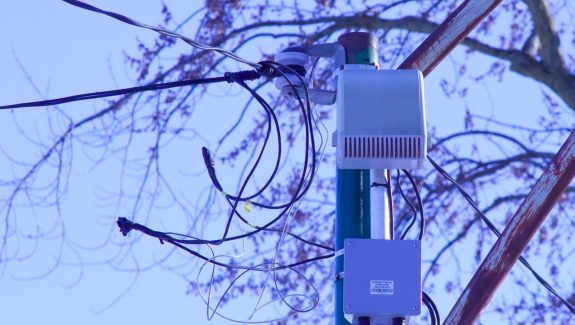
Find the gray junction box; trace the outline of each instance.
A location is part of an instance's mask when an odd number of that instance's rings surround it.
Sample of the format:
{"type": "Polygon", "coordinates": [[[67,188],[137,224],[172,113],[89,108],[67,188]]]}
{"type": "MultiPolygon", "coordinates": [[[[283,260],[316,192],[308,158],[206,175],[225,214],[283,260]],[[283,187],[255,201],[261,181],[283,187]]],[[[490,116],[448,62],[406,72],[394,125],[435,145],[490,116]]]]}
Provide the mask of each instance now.
{"type": "Polygon", "coordinates": [[[415,316],[421,313],[421,242],[417,240],[351,239],[346,239],[344,245],[344,268],[343,301],[344,313],[359,316],[373,317],[379,315],[415,316]]]}

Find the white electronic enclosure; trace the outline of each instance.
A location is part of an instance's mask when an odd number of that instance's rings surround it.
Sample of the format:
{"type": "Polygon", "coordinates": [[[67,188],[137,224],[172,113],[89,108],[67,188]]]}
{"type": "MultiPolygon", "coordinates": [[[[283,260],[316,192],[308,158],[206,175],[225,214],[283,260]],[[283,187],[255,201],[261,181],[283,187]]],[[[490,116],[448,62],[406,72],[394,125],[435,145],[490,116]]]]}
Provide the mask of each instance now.
{"type": "Polygon", "coordinates": [[[337,77],[337,129],[333,141],[337,149],[337,167],[343,169],[409,169],[421,167],[427,155],[427,142],[424,98],[423,75],[417,70],[377,70],[374,66],[346,64],[337,77]]]}
{"type": "Polygon", "coordinates": [[[343,301],[344,313],[356,316],[364,316],[375,319],[380,315],[386,315],[393,317],[415,316],[421,313],[422,290],[421,283],[421,240],[395,240],[347,238],[344,243],[344,266],[343,301]]]}

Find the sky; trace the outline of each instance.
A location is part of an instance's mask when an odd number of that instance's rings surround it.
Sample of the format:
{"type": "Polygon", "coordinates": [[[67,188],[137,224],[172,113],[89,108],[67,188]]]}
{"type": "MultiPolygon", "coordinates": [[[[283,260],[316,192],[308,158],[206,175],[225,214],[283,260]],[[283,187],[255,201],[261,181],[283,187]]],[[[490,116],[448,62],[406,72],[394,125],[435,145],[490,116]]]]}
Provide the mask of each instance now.
{"type": "MultiPolygon", "coordinates": [[[[28,72],[42,94],[48,98],[93,91],[133,86],[133,81],[125,72],[123,51],[136,53],[136,36],[143,40],[152,40],[155,35],[76,8],[60,1],[4,2],[0,2],[0,43],[4,45],[0,51],[0,66],[1,102],[6,103],[40,99],[19,64],[28,72]]],[[[184,294],[188,285],[172,273],[157,269],[142,273],[136,283],[125,296],[110,308],[105,308],[117,299],[133,279],[133,275],[114,271],[104,265],[85,268],[82,278],[78,283],[79,268],[65,267],[48,276],[35,280],[19,280],[20,277],[37,274],[34,265],[27,265],[26,270],[5,274],[0,281],[0,313],[5,324],[155,324],[205,319],[205,306],[198,297],[184,294]]],[[[160,2],[124,1],[113,4],[106,1],[92,1],[93,5],[101,5],[113,10],[122,11],[136,18],[153,22],[159,19],[160,2]]],[[[98,215],[98,204],[94,202],[95,184],[93,179],[82,179],[85,190],[76,192],[68,198],[75,202],[65,207],[68,213],[96,219],[98,215]]],[[[3,111],[1,119],[2,140],[0,145],[9,151],[23,144],[7,111],[3,111]]],[[[47,115],[30,109],[20,121],[31,128],[47,115]]],[[[83,232],[69,231],[74,236],[89,237],[92,230],[78,222],[83,232]]],[[[9,170],[9,162],[2,160],[0,170],[9,170]]],[[[87,105],[71,105],[63,109],[83,109],[87,105]]],[[[15,150],[23,155],[36,156],[34,152],[15,150]]],[[[215,319],[212,324],[230,324],[215,319]]],[[[38,269],[44,269],[45,263],[39,262],[38,269]]]]}
{"type": "MultiPolygon", "coordinates": [[[[40,95],[47,98],[52,98],[85,92],[133,86],[134,81],[124,63],[124,52],[136,53],[136,38],[145,41],[154,40],[154,33],[129,26],[100,15],[84,11],[59,1],[2,1],[0,5],[0,82],[0,105],[40,99],[40,95]]],[[[187,285],[182,278],[161,268],[156,268],[140,273],[136,280],[132,273],[119,272],[106,265],[87,266],[83,268],[65,265],[48,275],[36,278],[54,256],[44,255],[41,247],[37,252],[40,260],[11,269],[0,278],[0,313],[4,324],[163,324],[172,322],[196,324],[205,323],[205,305],[197,296],[186,295],[187,285]]],[[[461,122],[464,111],[451,108],[468,106],[502,120],[513,120],[516,113],[506,107],[527,107],[534,101],[541,101],[540,88],[534,83],[510,75],[513,85],[503,89],[497,87],[479,86],[469,91],[467,98],[444,98],[439,86],[441,78],[454,76],[452,61],[456,58],[448,59],[425,81],[429,124],[440,125],[443,133],[448,133],[453,126],[445,117],[461,122]],[[509,93],[521,93],[521,96],[509,96],[509,93]]],[[[71,174],[71,187],[76,186],[67,196],[63,214],[77,217],[70,219],[69,235],[95,245],[102,235],[95,234],[93,225],[101,221],[101,202],[96,199],[100,189],[106,187],[106,176],[109,170],[103,169],[90,173],[89,164],[79,164],[71,174]]],[[[39,153],[24,140],[13,120],[11,112],[1,111],[0,116],[0,148],[23,159],[38,157],[39,153]]],[[[119,2],[95,1],[91,3],[145,22],[153,23],[160,20],[161,2],[132,0],[119,2]]],[[[46,114],[39,110],[30,109],[17,114],[22,127],[41,130],[46,114]]],[[[76,110],[97,108],[101,101],[60,107],[73,115],[80,114],[76,110]]],[[[208,102],[224,106],[234,105],[237,101],[221,97],[222,89],[214,91],[208,102]]],[[[5,173],[12,168],[8,159],[0,159],[0,172],[5,173]]],[[[192,12],[192,7],[172,1],[177,13],[179,4],[181,12],[192,12]]],[[[442,301],[440,307],[444,316],[454,301],[442,301]]],[[[215,318],[210,324],[230,324],[230,322],[215,318]]],[[[537,116],[525,112],[523,118],[536,120],[537,116]]]]}

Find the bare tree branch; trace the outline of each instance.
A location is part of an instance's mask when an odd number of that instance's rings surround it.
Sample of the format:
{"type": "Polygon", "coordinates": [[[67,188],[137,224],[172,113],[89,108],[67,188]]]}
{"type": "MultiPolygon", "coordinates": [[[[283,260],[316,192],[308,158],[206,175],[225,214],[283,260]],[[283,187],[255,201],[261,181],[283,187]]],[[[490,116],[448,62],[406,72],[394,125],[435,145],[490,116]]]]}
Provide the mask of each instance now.
{"type": "Polygon", "coordinates": [[[552,70],[561,71],[565,69],[564,61],[560,51],[560,41],[555,29],[552,17],[548,7],[548,0],[523,0],[526,4],[530,12],[537,38],[539,39],[540,44],[539,53],[542,59],[552,70]]]}

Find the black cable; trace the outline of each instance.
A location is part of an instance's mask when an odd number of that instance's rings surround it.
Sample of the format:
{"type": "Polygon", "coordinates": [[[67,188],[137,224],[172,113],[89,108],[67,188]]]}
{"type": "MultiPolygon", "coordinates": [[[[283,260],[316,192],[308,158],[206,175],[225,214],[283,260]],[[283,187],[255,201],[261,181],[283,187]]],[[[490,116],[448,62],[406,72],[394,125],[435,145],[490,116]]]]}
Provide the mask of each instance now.
{"type": "MultiPolygon", "coordinates": [[[[304,116],[304,123],[306,131],[306,144],[302,175],[296,189],[291,201],[283,205],[273,208],[283,208],[283,210],[273,219],[265,225],[260,227],[251,225],[237,210],[237,205],[238,201],[232,204],[229,198],[227,198],[232,208],[230,215],[236,214],[242,221],[256,230],[240,235],[230,237],[226,237],[232,220],[230,216],[227,222],[223,237],[218,240],[194,240],[186,241],[186,244],[220,244],[226,241],[234,240],[251,236],[266,229],[277,221],[288,212],[293,204],[302,198],[309,189],[315,176],[316,163],[315,146],[315,142],[313,132],[311,128],[312,121],[311,112],[311,105],[309,101],[308,87],[304,87],[306,98],[306,105],[304,105],[300,96],[296,88],[283,71],[284,70],[292,71],[300,80],[304,84],[303,78],[290,68],[277,63],[264,61],[260,62],[264,69],[275,70],[283,77],[294,90],[304,116]],[[310,144],[312,153],[312,162],[310,170],[309,181],[304,185],[307,172],[309,158],[310,144]]],[[[242,189],[246,186],[246,181],[243,182],[242,189]]],[[[238,197],[241,197],[241,190],[238,197]]]]}
{"type": "MultiPolygon", "coordinates": [[[[319,243],[313,242],[302,237],[301,236],[288,231],[284,233],[293,237],[297,240],[303,243],[320,248],[330,251],[335,252],[335,248],[324,245],[319,243]]],[[[179,236],[181,237],[197,239],[198,238],[188,235],[179,233],[171,232],[163,232],[164,235],[173,236],[179,236]]],[[[267,228],[269,229],[264,229],[264,231],[280,233],[284,232],[284,230],[272,228],[267,228]]],[[[131,229],[130,226],[122,226],[123,229],[122,233],[127,230],[128,234],[131,229]]],[[[172,240],[179,241],[178,239],[172,237],[172,240]]],[[[127,223],[123,220],[119,223],[127,223]]],[[[123,217],[118,218],[120,219],[127,219],[123,217]]],[[[126,221],[129,223],[132,221],[126,221]]]]}
{"type": "MultiPolygon", "coordinates": [[[[215,261],[183,245],[186,244],[190,244],[191,240],[183,240],[175,238],[170,235],[171,233],[167,233],[156,231],[137,223],[131,221],[124,217],[119,217],[117,220],[117,224],[122,234],[125,236],[132,230],[137,230],[147,235],[158,239],[162,244],[165,242],[169,243],[203,260],[218,266],[229,268],[242,269],[252,268],[251,267],[236,265],[232,265],[215,261]]],[[[336,254],[332,252],[328,254],[318,256],[278,267],[277,270],[294,267],[316,261],[332,257],[336,254]]],[[[332,251],[335,249],[318,244],[313,243],[314,246],[321,246],[327,248],[332,251]]],[[[188,237],[189,236],[177,234],[180,236],[188,237]]],[[[265,270],[257,270],[260,271],[270,271],[267,269],[265,270]]],[[[307,242],[311,244],[308,240],[307,242]]]]}
{"type": "Polygon", "coordinates": [[[427,307],[431,325],[437,325],[437,322],[433,308],[428,300],[427,300],[424,295],[423,300],[423,302],[425,305],[427,307]]]}
{"type": "Polygon", "coordinates": [[[428,296],[429,301],[433,308],[433,310],[434,310],[438,325],[441,325],[441,318],[439,312],[439,311],[436,305],[430,296],[428,296]]]}
{"type": "Polygon", "coordinates": [[[420,230],[418,238],[420,240],[422,240],[424,234],[425,228],[425,224],[424,209],[422,200],[420,195],[419,190],[415,181],[407,169],[402,169],[402,171],[408,178],[411,184],[416,196],[418,203],[419,207],[420,221],[420,230]]]}
{"type": "MultiPolygon", "coordinates": [[[[305,96],[308,108],[307,114],[296,88],[286,77],[284,70],[296,75],[303,82],[300,75],[289,66],[285,66],[278,63],[265,61],[259,63],[263,65],[263,70],[271,71],[275,71],[275,75],[281,76],[285,78],[296,94],[304,113],[306,132],[306,158],[304,162],[304,171],[301,175],[305,175],[305,169],[307,165],[307,153],[309,150],[309,141],[307,138],[309,134],[311,141],[311,148],[314,153],[312,157],[312,165],[310,169],[310,179],[302,192],[297,192],[297,196],[288,203],[277,205],[271,205],[258,202],[250,201],[254,206],[270,209],[283,209],[292,205],[303,197],[309,188],[314,177],[315,168],[316,164],[314,136],[311,127],[312,120],[309,105],[309,96],[305,96]],[[280,67],[274,69],[271,64],[280,67]]],[[[252,195],[245,197],[231,195],[226,193],[226,197],[233,201],[248,201],[259,195],[269,186],[275,175],[279,166],[279,156],[271,176],[263,187],[259,191],[252,195]]],[[[208,170],[211,179],[215,187],[222,191],[221,185],[218,179],[212,164],[209,155],[204,154],[204,161],[208,170]]],[[[245,88],[263,105],[267,105],[271,111],[268,103],[255,92],[246,86],[245,88]]],[[[276,123],[276,128],[279,135],[279,127],[276,123]]]]}
{"type": "Polygon", "coordinates": [[[395,239],[394,214],[395,214],[394,210],[393,197],[392,173],[390,169],[388,169],[386,172],[386,176],[388,185],[387,188],[386,193],[388,201],[389,211],[389,224],[388,226],[390,230],[390,239],[395,239]]]}
{"type": "Polygon", "coordinates": [[[134,26],[151,30],[164,35],[180,39],[192,46],[209,51],[214,51],[233,59],[259,69],[261,65],[257,63],[246,60],[227,50],[220,48],[199,43],[185,36],[169,30],[162,28],[141,23],[130,18],[117,13],[104,10],[83,2],[75,0],[61,0],[71,5],[90,11],[105,15],[134,26]]]}
{"type": "Polygon", "coordinates": [[[391,325],[405,325],[406,323],[406,318],[404,317],[394,317],[392,320],[391,325]]]}
{"type": "MultiPolygon", "coordinates": [[[[290,231],[285,231],[286,234],[296,239],[303,243],[333,252],[335,252],[335,248],[311,241],[304,238],[290,231]]],[[[126,232],[125,236],[133,229],[131,225],[126,225],[126,223],[133,223],[124,217],[120,217],[116,223],[118,224],[120,223],[124,224],[120,227],[120,231],[123,235],[125,231],[126,232]],[[120,219],[126,219],[121,221],[120,219]]],[[[174,236],[179,236],[181,237],[197,239],[197,238],[185,234],[181,234],[176,232],[164,232],[163,235],[174,236]]],[[[262,230],[264,231],[280,233],[284,233],[284,229],[267,228],[262,230]]],[[[172,237],[171,239],[176,242],[185,243],[178,239],[172,237]]]]}
{"type": "MultiPolygon", "coordinates": [[[[243,197],[233,196],[223,191],[223,189],[217,177],[212,159],[207,148],[202,148],[202,155],[211,180],[214,185],[220,192],[224,192],[226,196],[228,198],[235,201],[248,201],[258,196],[267,189],[277,174],[281,160],[282,151],[281,146],[281,135],[279,123],[276,115],[270,105],[255,91],[240,80],[240,85],[245,89],[249,91],[253,98],[257,100],[266,111],[268,115],[268,125],[271,125],[271,120],[273,119],[274,124],[277,136],[278,146],[278,152],[276,161],[271,175],[262,187],[254,194],[243,197]]],[[[257,166],[264,152],[269,136],[270,129],[268,127],[268,132],[264,141],[264,143],[253,168],[257,166]]],[[[256,206],[266,207],[268,206],[255,202],[251,203],[256,206]]]]}
{"type": "MultiPolygon", "coordinates": [[[[306,105],[304,105],[297,89],[287,77],[284,70],[294,73],[300,80],[304,84],[301,76],[297,74],[289,66],[285,66],[277,63],[264,61],[259,63],[263,65],[263,68],[278,72],[280,76],[284,78],[292,88],[301,107],[304,118],[304,124],[306,132],[304,166],[299,183],[290,202],[282,205],[276,206],[263,205],[258,203],[258,205],[272,209],[277,209],[282,208],[284,209],[277,217],[267,224],[262,227],[252,226],[257,230],[244,235],[249,236],[265,229],[275,222],[291,209],[291,207],[307,193],[315,176],[316,165],[315,142],[313,131],[311,127],[313,121],[311,113],[311,106],[307,87],[304,87],[306,98],[306,105]],[[313,153],[312,158],[311,167],[307,176],[310,146],[313,153]],[[307,184],[304,180],[308,177],[307,184]]],[[[235,208],[233,211],[242,221],[251,226],[235,208]]]]}
{"type": "Polygon", "coordinates": [[[432,325],[441,325],[441,321],[438,309],[437,307],[429,295],[422,291],[422,299],[428,310],[430,316],[431,322],[432,325]]]}
{"type": "MultiPolygon", "coordinates": [[[[253,227],[257,230],[238,236],[235,236],[230,238],[226,238],[231,222],[234,213],[245,223],[251,225],[237,210],[237,206],[240,200],[236,200],[232,205],[230,198],[227,198],[232,207],[222,239],[215,241],[211,241],[212,244],[220,244],[226,241],[250,236],[260,231],[264,230],[276,222],[289,211],[292,205],[305,195],[310,186],[313,179],[315,168],[315,145],[313,131],[311,128],[311,109],[306,87],[307,113],[299,94],[295,92],[303,112],[306,131],[306,146],[303,171],[295,193],[290,202],[282,206],[284,209],[279,215],[262,227],[253,227]],[[310,139],[313,153],[311,172],[309,182],[304,186],[306,176],[309,157],[309,149],[310,139]],[[303,186],[304,190],[300,192],[303,186]]],[[[263,105],[269,105],[259,95],[245,84],[241,85],[248,90],[263,105]]],[[[286,79],[290,85],[295,91],[295,86],[292,84],[283,71],[276,69],[282,77],[286,79]]],[[[261,62],[263,66],[272,65],[272,67],[277,65],[285,69],[291,68],[275,63],[261,62]]],[[[243,191],[247,183],[250,174],[242,184],[238,198],[241,197],[243,191]]],[[[254,172],[253,168],[250,172],[254,172]]],[[[300,79],[302,77],[297,75],[300,79]]]]}
{"type": "MultiPolygon", "coordinates": [[[[293,198],[288,204],[283,205],[284,210],[276,217],[262,227],[252,226],[237,210],[238,201],[232,203],[228,197],[228,201],[232,207],[222,238],[215,240],[194,239],[194,240],[179,241],[180,243],[191,244],[209,244],[218,245],[224,242],[248,237],[266,229],[277,221],[289,211],[290,207],[306,193],[310,186],[314,176],[316,160],[315,153],[315,144],[313,132],[311,129],[311,110],[307,88],[304,89],[306,93],[307,111],[298,93],[295,93],[303,113],[306,130],[306,147],[304,163],[304,169],[293,198]],[[229,237],[227,236],[234,213],[245,223],[257,229],[256,230],[240,235],[229,237]],[[311,173],[309,182],[304,186],[307,170],[310,141],[311,143],[311,148],[313,152],[311,173]],[[300,190],[304,187],[303,191],[300,190]]],[[[290,68],[273,62],[261,62],[264,70],[269,71],[277,71],[281,76],[287,80],[291,87],[295,89],[295,87],[287,77],[284,72],[278,69],[273,69],[277,66],[287,70],[294,70],[290,68]]],[[[234,74],[225,74],[230,80],[236,82],[246,89],[264,106],[269,104],[239,78],[234,78],[234,74]]],[[[204,161],[210,160],[209,165],[206,161],[209,173],[213,167],[211,164],[211,159],[207,150],[203,150],[204,161]]],[[[253,167],[248,176],[242,185],[238,197],[241,197],[247,182],[255,170],[253,167]]],[[[215,176],[213,169],[209,177],[215,176]]],[[[125,230],[120,230],[125,234],[125,230]]],[[[296,76],[301,79],[301,76],[296,76]]],[[[219,185],[220,190],[222,185],[219,185]]]]}
{"type": "MultiPolygon", "coordinates": [[[[268,114],[268,127],[264,143],[256,160],[249,172],[240,188],[238,197],[241,197],[251,177],[252,177],[260,162],[266,147],[271,131],[271,114],[273,114],[277,129],[278,135],[279,138],[279,125],[275,116],[275,115],[267,103],[241,79],[230,74],[230,79],[237,83],[252,94],[264,108],[268,114]]],[[[224,242],[226,238],[232,222],[234,214],[237,214],[237,207],[240,201],[236,201],[232,204],[228,199],[232,206],[229,217],[226,224],[222,238],[218,241],[217,241],[212,244],[218,245],[224,242]]],[[[250,223],[240,216],[240,219],[249,225],[250,223]]],[[[277,166],[279,166],[279,157],[278,159],[277,166]]],[[[277,146],[281,146],[280,142],[277,146]]],[[[208,150],[202,150],[205,152],[208,150]]],[[[213,175],[215,178],[215,173],[213,175]]]]}
{"type": "Polygon", "coordinates": [[[10,109],[30,107],[53,106],[71,102],[115,96],[135,93],[149,91],[153,91],[172,88],[195,85],[223,82],[233,82],[235,78],[241,78],[241,80],[254,80],[260,78],[261,74],[254,70],[249,70],[231,73],[227,73],[221,77],[204,78],[163,83],[112,90],[87,93],[54,99],[22,103],[0,106],[0,109],[10,109]]]}
{"type": "Polygon", "coordinates": [[[300,193],[299,195],[295,196],[293,201],[295,202],[301,199],[308,191],[314,178],[317,164],[315,138],[312,127],[313,121],[311,110],[311,104],[308,90],[305,84],[305,80],[296,71],[289,67],[275,62],[264,61],[259,63],[262,64],[264,69],[274,70],[278,72],[281,77],[285,79],[290,87],[294,90],[295,96],[303,113],[304,121],[304,126],[306,129],[305,142],[306,144],[302,175],[301,181],[305,180],[309,158],[309,152],[313,152],[311,159],[311,165],[309,169],[309,180],[303,187],[303,191],[299,185],[295,193],[300,193]],[[284,70],[288,71],[296,76],[299,80],[303,88],[305,95],[305,105],[296,87],[287,76],[284,72],[284,70]]]}
{"type": "Polygon", "coordinates": [[[399,179],[400,175],[400,171],[398,170],[397,169],[396,179],[396,183],[402,197],[406,203],[412,210],[413,212],[413,216],[410,222],[404,231],[400,238],[403,240],[406,236],[409,231],[413,226],[417,220],[417,210],[406,196],[401,186],[399,179]]]}
{"type": "MultiPolygon", "coordinates": [[[[266,111],[268,115],[268,125],[271,125],[271,120],[273,120],[277,137],[278,145],[278,151],[276,161],[271,175],[263,186],[255,193],[246,197],[244,201],[246,201],[260,195],[271,183],[275,177],[278,171],[280,165],[282,153],[281,138],[281,133],[279,123],[276,115],[272,108],[267,101],[260,96],[257,92],[250,87],[241,79],[237,78],[237,83],[245,89],[249,91],[250,93],[266,111]]],[[[268,128],[268,134],[266,135],[266,139],[254,166],[254,169],[257,164],[259,164],[265,148],[265,144],[268,140],[270,131],[270,128],[268,128]]],[[[214,170],[214,178],[216,178],[214,170]]]]}
{"type": "MultiPolygon", "coordinates": [[[[314,136],[312,126],[313,120],[311,114],[311,110],[307,88],[304,88],[306,95],[307,111],[298,92],[295,92],[304,116],[306,135],[306,146],[304,164],[304,168],[296,190],[290,202],[284,205],[284,210],[275,218],[262,227],[252,226],[241,215],[237,210],[238,200],[233,203],[227,198],[232,208],[224,233],[221,239],[212,241],[200,239],[183,240],[174,238],[167,233],[158,232],[123,218],[119,218],[117,222],[121,232],[126,236],[133,228],[148,235],[159,239],[161,243],[167,242],[209,263],[223,267],[245,269],[254,269],[237,265],[231,265],[215,261],[204,256],[195,251],[188,248],[183,244],[219,244],[223,242],[248,237],[253,235],[261,231],[279,231],[275,229],[267,229],[290,210],[294,203],[301,199],[309,189],[315,176],[316,163],[315,144],[314,136]],[[243,221],[257,230],[237,236],[227,237],[227,233],[234,213],[243,221]],[[310,145],[313,153],[311,167],[309,173],[307,172],[309,157],[310,145]]],[[[270,115],[274,113],[265,100],[252,90],[240,78],[234,78],[233,75],[225,74],[228,79],[239,84],[250,92],[266,110],[268,113],[268,122],[271,127],[270,115]]],[[[222,190],[221,185],[215,176],[215,171],[211,162],[211,158],[207,149],[203,149],[202,154],[206,163],[210,177],[218,190],[222,190]]],[[[277,270],[294,267],[315,261],[332,257],[336,254],[331,253],[330,254],[319,256],[279,267],[275,268],[277,270]]],[[[289,232],[285,232],[297,239],[309,244],[327,249],[334,250],[329,247],[311,242],[304,239],[289,232]]],[[[241,188],[237,198],[241,198],[242,193],[248,181],[260,160],[257,160],[241,188]]],[[[264,61],[263,66],[269,71],[273,71],[277,65],[273,63],[266,64],[264,61]]],[[[295,90],[295,87],[281,70],[275,69],[282,76],[286,78],[291,87],[295,90]]],[[[269,137],[269,130],[266,139],[269,137]]],[[[277,130],[279,137],[279,127],[277,130]]]]}
{"type": "MultiPolygon", "coordinates": [[[[308,100],[308,110],[309,114],[305,112],[305,108],[298,95],[299,101],[305,116],[306,132],[306,150],[304,162],[304,170],[300,181],[296,190],[296,194],[289,203],[282,205],[284,209],[279,215],[267,224],[262,227],[253,226],[246,220],[241,215],[237,210],[237,200],[234,204],[230,203],[232,206],[232,211],[230,216],[234,213],[245,223],[257,229],[245,234],[226,238],[231,222],[231,217],[228,220],[222,239],[218,240],[204,240],[200,239],[186,240],[177,240],[178,243],[187,244],[219,244],[225,241],[229,241],[247,237],[255,234],[260,231],[265,230],[271,225],[281,218],[296,201],[302,198],[309,188],[314,176],[312,173],[303,191],[301,190],[306,173],[306,169],[309,149],[308,145],[311,142],[312,151],[315,151],[315,145],[312,131],[309,127],[311,122],[311,117],[308,100]]],[[[131,229],[137,229],[151,236],[157,237],[161,240],[167,240],[162,233],[154,232],[142,225],[131,223],[126,218],[121,218],[117,220],[121,231],[125,236],[131,229]]],[[[221,191],[221,186],[215,177],[211,177],[215,174],[211,162],[211,158],[207,149],[203,149],[203,156],[211,178],[217,188],[221,191]]],[[[311,170],[315,171],[315,153],[312,158],[312,166],[311,170]]],[[[240,191],[240,197],[247,180],[247,178],[240,191]]],[[[251,90],[247,85],[243,84],[244,88],[251,90]]],[[[174,240],[172,237],[170,240],[174,240]]]]}
{"type": "MultiPolygon", "coordinates": [[[[468,193],[438,164],[429,156],[427,158],[435,169],[443,176],[455,186],[473,208],[480,217],[481,220],[486,223],[489,229],[499,238],[502,235],[496,227],[478,207],[468,193]]],[[[535,271],[526,259],[521,256],[520,255],[519,260],[532,274],[540,284],[544,287],[553,295],[557,298],[569,309],[571,313],[575,315],[575,308],[572,304],[557,293],[553,287],[535,271]]]]}
{"type": "MultiPolygon", "coordinates": [[[[251,236],[261,231],[265,231],[285,214],[297,200],[301,199],[305,193],[309,189],[315,175],[315,169],[316,161],[314,136],[311,127],[312,122],[311,111],[307,89],[305,89],[306,93],[307,111],[297,91],[296,96],[304,114],[304,120],[306,128],[306,147],[304,163],[304,169],[293,198],[279,215],[262,227],[253,226],[256,230],[240,235],[230,237],[226,237],[227,232],[231,219],[228,219],[228,223],[223,237],[219,240],[210,240],[196,239],[184,240],[174,238],[167,233],[158,232],[136,223],[132,222],[125,218],[118,218],[117,223],[123,235],[126,235],[133,229],[140,231],[148,235],[159,239],[162,243],[167,242],[191,254],[215,265],[224,267],[245,268],[240,266],[235,266],[214,261],[184,246],[184,244],[215,244],[247,237],[251,236]],[[310,144],[313,152],[312,160],[312,164],[309,175],[307,175],[307,171],[309,148],[310,144]],[[308,181],[304,186],[306,176],[310,177],[308,181]]],[[[314,257],[277,268],[278,269],[293,267],[304,264],[323,259],[333,257],[335,253],[314,257]]],[[[237,201],[233,204],[228,200],[232,206],[232,215],[235,213],[244,223],[249,224],[237,210],[237,201]]],[[[309,241],[304,241],[305,243],[312,244],[319,247],[331,249],[325,246],[313,243],[309,241]]],[[[209,152],[203,150],[204,159],[209,158],[209,152]]],[[[269,68],[273,67],[273,63],[268,66],[263,62],[264,66],[269,68]]],[[[278,71],[282,76],[287,79],[283,71],[278,71]]],[[[297,239],[302,239],[288,232],[286,233],[293,236],[297,239]]],[[[291,87],[295,87],[289,81],[291,87]]],[[[278,231],[274,229],[270,231],[278,231]]]]}

